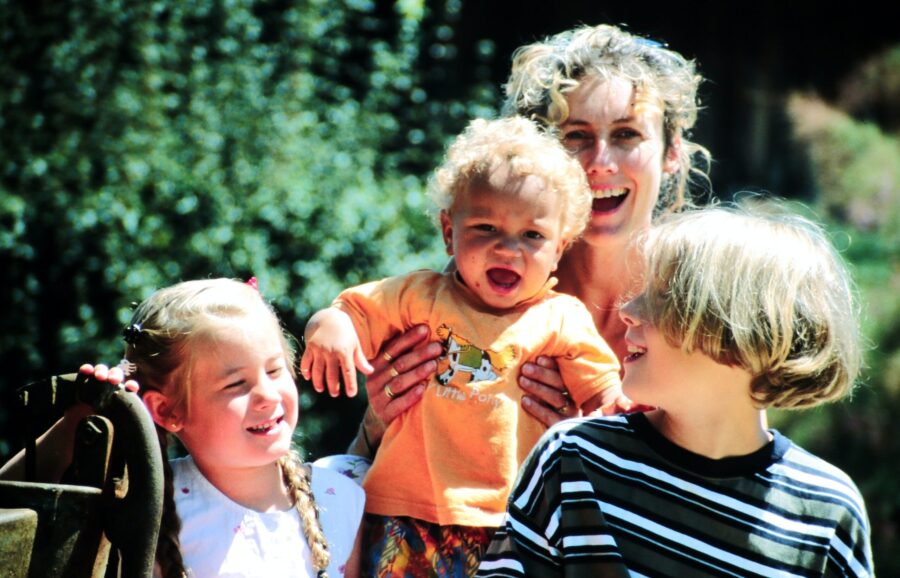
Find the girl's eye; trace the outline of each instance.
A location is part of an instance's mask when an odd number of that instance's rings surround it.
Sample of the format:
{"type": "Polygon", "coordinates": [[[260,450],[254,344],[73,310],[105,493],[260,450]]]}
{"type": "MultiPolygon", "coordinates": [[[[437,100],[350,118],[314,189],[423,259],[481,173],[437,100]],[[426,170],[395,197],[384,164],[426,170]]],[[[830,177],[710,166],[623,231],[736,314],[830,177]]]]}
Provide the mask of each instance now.
{"type": "Polygon", "coordinates": [[[529,231],[525,233],[525,237],[529,239],[538,240],[544,239],[544,235],[541,233],[537,231],[529,231]]]}
{"type": "Polygon", "coordinates": [[[225,387],[225,389],[231,389],[239,387],[245,384],[245,380],[242,379],[237,381],[229,383],[225,387]]]}
{"type": "Polygon", "coordinates": [[[283,367],[278,367],[276,368],[270,369],[267,373],[270,377],[276,378],[281,375],[282,371],[283,371],[283,367]]]}

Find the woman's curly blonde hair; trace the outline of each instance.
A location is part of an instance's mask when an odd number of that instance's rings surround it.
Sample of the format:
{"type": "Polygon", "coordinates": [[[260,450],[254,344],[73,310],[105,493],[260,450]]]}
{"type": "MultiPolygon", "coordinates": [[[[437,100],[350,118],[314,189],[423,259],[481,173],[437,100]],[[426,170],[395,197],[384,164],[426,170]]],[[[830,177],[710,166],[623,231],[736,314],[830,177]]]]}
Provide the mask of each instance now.
{"type": "Polygon", "coordinates": [[[450,211],[460,192],[487,183],[493,171],[506,167],[511,178],[534,176],[542,180],[547,194],[555,195],[562,207],[562,239],[571,240],[582,234],[590,215],[592,196],[582,167],[563,147],[556,136],[549,134],[530,120],[516,116],[493,120],[475,119],[451,144],[440,167],[434,172],[429,189],[437,209],[450,211]]]}
{"type": "Polygon", "coordinates": [[[674,211],[691,203],[686,193],[691,174],[708,183],[707,172],[711,155],[705,148],[688,140],[689,131],[695,124],[699,107],[697,92],[702,78],[696,71],[694,63],[657,42],[631,34],[611,24],[576,28],[520,48],[514,53],[511,74],[505,86],[507,98],[504,108],[505,113],[521,115],[556,128],[568,118],[569,109],[565,94],[575,89],[586,78],[625,78],[639,91],[660,100],[663,105],[663,132],[667,148],[680,139],[678,160],[680,169],[671,182],[661,193],[657,209],[674,211]],[[695,166],[694,161],[698,156],[700,165],[695,166]]]}

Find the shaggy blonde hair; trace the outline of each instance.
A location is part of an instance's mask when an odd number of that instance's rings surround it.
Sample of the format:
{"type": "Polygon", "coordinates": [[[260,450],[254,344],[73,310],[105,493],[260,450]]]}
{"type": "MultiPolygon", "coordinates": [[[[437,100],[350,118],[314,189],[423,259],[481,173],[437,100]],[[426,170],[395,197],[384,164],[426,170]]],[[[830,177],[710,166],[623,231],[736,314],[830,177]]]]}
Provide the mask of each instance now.
{"type": "Polygon", "coordinates": [[[677,210],[690,203],[686,190],[692,174],[708,184],[707,172],[710,156],[705,148],[688,140],[687,136],[695,123],[699,107],[697,91],[702,78],[696,71],[694,63],[657,42],[631,34],[615,26],[599,25],[580,27],[519,48],[513,55],[512,71],[505,87],[507,98],[504,109],[507,114],[518,114],[556,128],[568,119],[569,109],[565,94],[577,88],[583,79],[620,77],[630,82],[640,94],[661,101],[663,110],[663,128],[666,150],[679,138],[679,170],[661,192],[657,208],[665,212],[677,210]],[[698,156],[702,164],[693,166],[698,156]]]}
{"type": "Polygon", "coordinates": [[[506,167],[511,178],[533,176],[542,179],[547,194],[555,195],[562,206],[562,239],[572,240],[582,233],[587,224],[591,209],[592,196],[583,170],[578,162],[569,155],[556,137],[548,134],[534,123],[522,117],[511,117],[495,120],[475,119],[451,144],[440,167],[436,170],[430,184],[430,195],[439,210],[450,210],[460,193],[487,182],[494,171],[506,167]]]}
{"type": "MultiPolygon", "coordinates": [[[[211,279],[185,282],[157,291],[138,306],[126,331],[126,359],[129,363],[129,376],[140,383],[142,392],[155,390],[164,393],[172,402],[174,408],[185,410],[190,406],[191,375],[194,359],[193,351],[198,344],[216,339],[218,331],[236,321],[242,323],[267,324],[280,335],[288,371],[294,377],[295,348],[291,339],[283,330],[275,313],[256,288],[243,282],[227,279],[211,279]]],[[[301,518],[304,534],[311,549],[314,566],[322,577],[330,559],[326,540],[319,522],[308,469],[293,451],[278,460],[284,480],[301,518]]],[[[181,525],[174,503],[172,470],[165,460],[164,506],[156,559],[163,578],[185,576],[185,570],[178,537],[181,525]]],[[[165,456],[169,441],[168,432],[157,425],[159,442],[165,456]]]]}
{"type": "Polygon", "coordinates": [[[647,233],[643,241],[645,287],[633,301],[639,316],[660,331],[669,343],[688,352],[698,350],[721,363],[740,365],[754,376],[750,393],[760,407],[803,408],[838,399],[850,391],[859,371],[861,354],[857,304],[849,273],[821,227],[807,219],[786,211],[782,203],[767,203],[720,206],[669,215],[647,233]]]}

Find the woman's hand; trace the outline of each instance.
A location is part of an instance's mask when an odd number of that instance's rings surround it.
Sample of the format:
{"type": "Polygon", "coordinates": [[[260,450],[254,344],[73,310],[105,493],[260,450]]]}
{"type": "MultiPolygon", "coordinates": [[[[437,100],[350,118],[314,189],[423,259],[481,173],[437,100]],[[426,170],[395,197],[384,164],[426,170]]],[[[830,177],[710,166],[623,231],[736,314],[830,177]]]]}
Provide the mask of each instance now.
{"type": "Polygon", "coordinates": [[[418,325],[385,343],[379,356],[370,361],[373,371],[367,378],[366,383],[369,405],[358,435],[348,451],[353,454],[370,456],[378,446],[388,424],[419,401],[424,393],[427,381],[437,368],[436,360],[443,351],[439,343],[427,341],[431,331],[424,325],[418,325]]]}
{"type": "Polygon", "coordinates": [[[565,419],[582,416],[581,411],[571,400],[563,382],[557,363],[552,357],[540,356],[532,363],[527,363],[523,365],[519,381],[519,385],[526,393],[522,400],[523,409],[548,427],[553,425],[565,419]]]}

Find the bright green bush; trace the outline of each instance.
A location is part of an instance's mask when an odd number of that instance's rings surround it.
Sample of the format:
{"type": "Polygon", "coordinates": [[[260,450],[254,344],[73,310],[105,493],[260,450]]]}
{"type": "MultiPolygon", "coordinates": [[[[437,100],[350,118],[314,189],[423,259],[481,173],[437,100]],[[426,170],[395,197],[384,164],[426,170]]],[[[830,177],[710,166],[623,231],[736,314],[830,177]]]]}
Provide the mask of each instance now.
{"type": "MultiPolygon", "coordinates": [[[[3,88],[0,92],[0,263],[8,281],[1,291],[0,350],[5,370],[1,389],[8,399],[14,387],[50,373],[74,370],[82,361],[116,361],[121,353],[120,330],[130,314],[130,305],[160,287],[185,279],[211,276],[258,277],[263,293],[273,300],[289,329],[299,335],[310,313],[328,303],[343,286],[411,269],[444,266],[439,237],[426,214],[425,180],[447,138],[460,130],[473,111],[491,113],[492,91],[469,86],[453,99],[429,96],[420,56],[448,14],[428,14],[421,2],[403,1],[390,11],[372,2],[205,0],[141,2],[125,0],[77,0],[65,3],[22,3],[0,0],[3,88]]],[[[325,434],[346,442],[349,424],[359,419],[359,401],[352,405],[325,403],[300,421],[310,448],[316,453],[325,434]]],[[[0,420],[9,429],[12,416],[6,413],[0,420]]]]}

